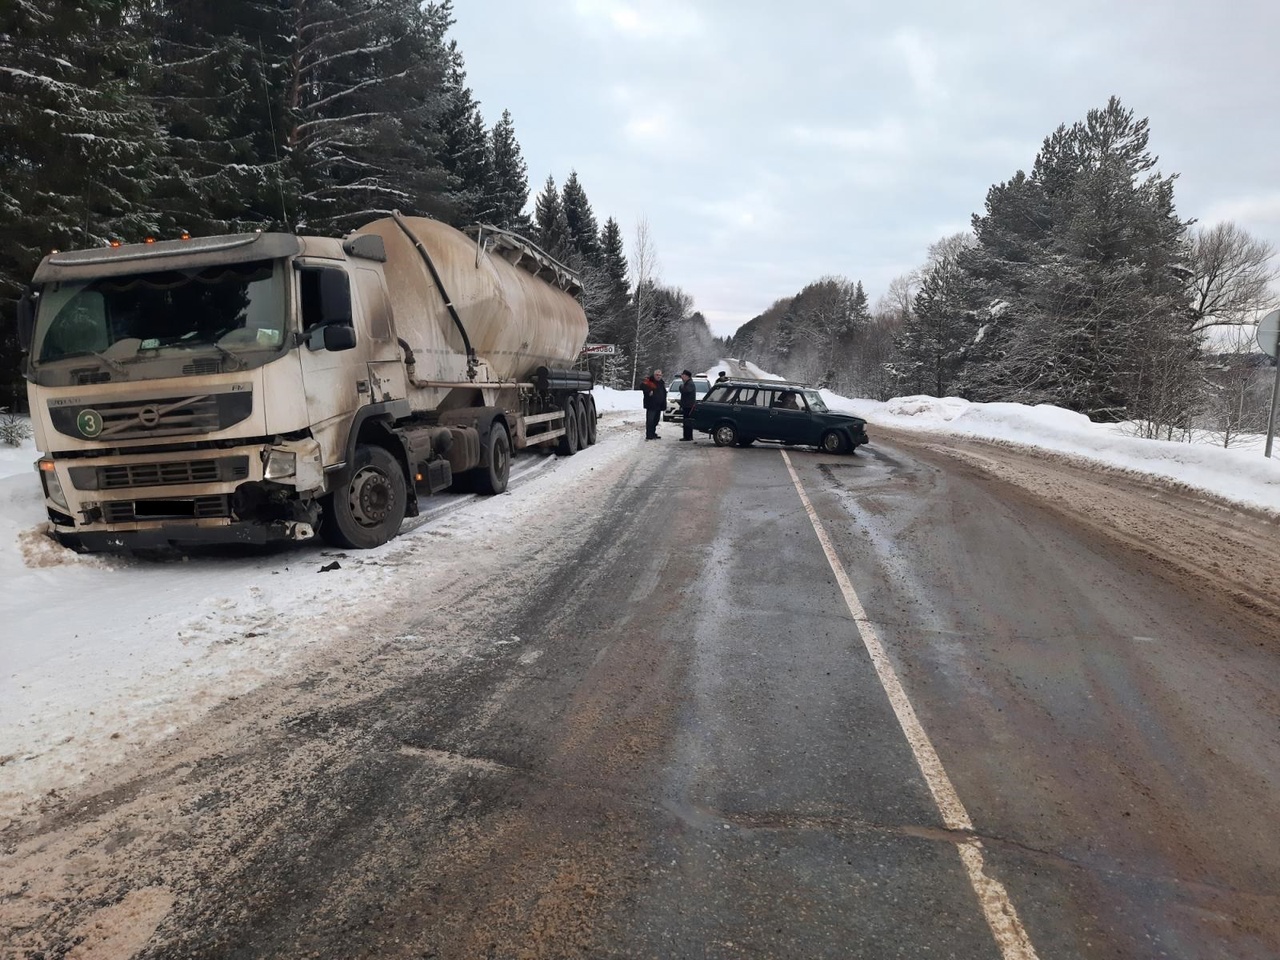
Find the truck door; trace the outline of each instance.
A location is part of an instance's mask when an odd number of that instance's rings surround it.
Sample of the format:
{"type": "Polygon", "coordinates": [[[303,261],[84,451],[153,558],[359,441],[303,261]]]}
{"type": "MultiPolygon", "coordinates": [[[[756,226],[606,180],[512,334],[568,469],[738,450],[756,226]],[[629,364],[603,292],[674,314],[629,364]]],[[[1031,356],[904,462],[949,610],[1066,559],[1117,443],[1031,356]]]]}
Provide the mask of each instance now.
{"type": "Polygon", "coordinates": [[[354,272],[355,285],[360,304],[358,325],[368,341],[368,398],[370,402],[387,402],[405,397],[407,392],[406,374],[395,332],[390,305],[381,271],[359,266],[354,272]]]}
{"type": "Polygon", "coordinates": [[[361,338],[354,322],[350,279],[341,264],[323,265],[299,262],[296,267],[299,315],[301,328],[299,352],[308,413],[313,435],[321,442],[323,462],[327,466],[344,458],[347,427],[356,408],[369,400],[360,396],[358,385],[363,380],[368,391],[367,338],[361,338]]]}

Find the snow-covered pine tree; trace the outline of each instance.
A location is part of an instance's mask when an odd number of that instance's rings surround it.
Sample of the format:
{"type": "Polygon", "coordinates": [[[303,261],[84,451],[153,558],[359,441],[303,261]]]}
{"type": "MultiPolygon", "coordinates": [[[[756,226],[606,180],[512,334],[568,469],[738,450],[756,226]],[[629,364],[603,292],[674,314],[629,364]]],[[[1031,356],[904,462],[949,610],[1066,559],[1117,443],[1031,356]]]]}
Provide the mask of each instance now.
{"type": "Polygon", "coordinates": [[[289,50],[283,86],[287,120],[281,136],[300,189],[295,218],[309,230],[339,232],[395,209],[451,219],[458,207],[454,180],[443,166],[439,121],[450,103],[445,77],[452,61],[444,36],[452,22],[451,2],[420,4],[415,0],[294,0],[284,38],[289,50]]]}
{"type": "Polygon", "coordinates": [[[553,177],[549,175],[542,190],[536,198],[534,218],[537,231],[536,242],[551,255],[562,260],[567,260],[572,248],[568,224],[560,194],[553,177]]]}
{"type": "Polygon", "coordinates": [[[453,175],[455,183],[456,209],[452,219],[455,226],[493,222],[497,210],[493,202],[495,191],[495,173],[488,130],[485,126],[479,105],[466,83],[466,75],[462,54],[453,42],[450,46],[451,65],[446,80],[447,106],[440,120],[440,132],[443,140],[441,158],[443,167],[453,175]]]}
{"type": "Polygon", "coordinates": [[[493,171],[488,204],[493,209],[492,220],[494,225],[523,235],[532,232],[532,224],[525,212],[529,196],[528,172],[515,131],[510,111],[504,110],[502,117],[492,128],[489,139],[489,154],[493,171]]]}
{"type": "MultiPolygon", "coordinates": [[[[4,331],[13,331],[12,305],[43,255],[50,249],[101,245],[113,237],[140,239],[155,232],[159,223],[150,201],[165,148],[163,133],[146,99],[139,94],[138,75],[147,53],[133,26],[138,12],[135,4],[123,2],[107,4],[76,0],[51,4],[37,0],[11,0],[0,15],[0,299],[5,317],[4,331]]],[[[17,344],[6,342],[0,375],[5,393],[20,403],[17,344]]]]}
{"type": "Polygon", "coordinates": [[[151,195],[163,220],[162,232],[170,235],[178,226],[201,235],[241,231],[250,227],[288,229],[293,225],[289,210],[300,192],[292,177],[277,133],[284,128],[284,103],[279,95],[290,53],[283,46],[285,12],[279,5],[253,0],[227,0],[215,5],[192,0],[149,0],[137,26],[152,39],[143,86],[169,136],[162,178],[151,195]]]}
{"type": "Polygon", "coordinates": [[[1021,173],[988,192],[986,215],[973,218],[977,247],[960,258],[974,285],[980,334],[957,384],[969,398],[1052,402],[1103,419],[1122,419],[1169,406],[1154,395],[1187,397],[1195,346],[1187,328],[1185,224],[1177,217],[1173,203],[1173,176],[1161,176],[1148,149],[1148,125],[1114,99],[1070,127],[1063,125],[1045,139],[1030,176],[1021,173]],[[1151,356],[1154,350],[1166,354],[1158,362],[1151,356]]]}
{"type": "Polygon", "coordinates": [[[572,170],[561,192],[561,200],[568,228],[570,243],[577,256],[575,264],[579,269],[600,268],[602,260],[602,249],[600,244],[599,229],[593,210],[576,172],[572,170]]]}

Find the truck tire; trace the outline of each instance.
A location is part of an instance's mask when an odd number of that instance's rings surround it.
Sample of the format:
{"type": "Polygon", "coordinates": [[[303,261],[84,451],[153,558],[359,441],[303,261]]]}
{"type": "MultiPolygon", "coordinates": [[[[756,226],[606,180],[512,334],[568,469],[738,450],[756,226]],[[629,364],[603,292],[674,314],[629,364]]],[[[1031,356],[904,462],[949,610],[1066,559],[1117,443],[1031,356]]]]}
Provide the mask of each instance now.
{"type": "Polygon", "coordinates": [[[583,395],[579,394],[574,399],[578,416],[578,446],[580,450],[585,449],[590,446],[590,409],[586,399],[583,395]]]}
{"type": "Polygon", "coordinates": [[[352,549],[369,549],[385,543],[396,535],[406,514],[407,496],[407,481],[402,467],[391,453],[379,446],[359,445],[356,449],[348,482],[344,487],[329,494],[323,500],[323,518],[319,532],[327,542],[335,546],[352,549]]]}
{"type": "Polygon", "coordinates": [[[476,491],[482,494],[493,495],[503,493],[507,488],[509,475],[511,446],[507,428],[500,422],[494,422],[491,427],[488,443],[482,453],[482,464],[474,470],[476,491]]]}
{"type": "Polygon", "coordinates": [[[563,401],[562,408],[564,415],[564,424],[565,434],[560,438],[556,451],[559,456],[571,456],[578,451],[578,426],[577,407],[571,396],[563,401]]]}
{"type": "Polygon", "coordinates": [[[588,395],[584,398],[584,402],[587,412],[588,434],[588,441],[589,445],[594,445],[597,441],[597,421],[598,419],[595,401],[593,396],[588,395]]]}

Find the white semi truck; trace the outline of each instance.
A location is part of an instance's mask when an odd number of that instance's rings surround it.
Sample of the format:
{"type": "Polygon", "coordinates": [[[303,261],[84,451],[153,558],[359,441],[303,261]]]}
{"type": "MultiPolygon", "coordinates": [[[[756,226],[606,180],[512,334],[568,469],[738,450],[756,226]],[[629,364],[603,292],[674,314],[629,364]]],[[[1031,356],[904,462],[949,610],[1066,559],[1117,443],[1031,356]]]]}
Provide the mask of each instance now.
{"type": "Polygon", "coordinates": [[[59,541],[83,550],[128,550],[309,538],[317,533],[339,547],[368,548],[387,542],[418,509],[418,493],[463,488],[491,494],[505,491],[512,452],[542,443],[567,456],[595,441],[596,415],[589,373],[572,368],[587,337],[587,319],[576,298],[581,282],[571,270],[515,234],[482,226],[462,233],[438,221],[396,215],[367,224],[344,239],[265,233],[172,240],[54,253],[43,259],[18,314],[30,405],[51,529],[59,541]]]}

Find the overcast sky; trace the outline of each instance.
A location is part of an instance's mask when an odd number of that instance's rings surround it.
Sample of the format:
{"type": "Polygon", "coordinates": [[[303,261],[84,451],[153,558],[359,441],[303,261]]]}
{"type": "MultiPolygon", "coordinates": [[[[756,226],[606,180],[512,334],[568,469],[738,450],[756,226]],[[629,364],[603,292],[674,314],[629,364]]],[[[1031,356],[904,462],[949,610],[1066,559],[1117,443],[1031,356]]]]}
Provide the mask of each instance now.
{"type": "Polygon", "coordinates": [[[560,186],[575,168],[598,217],[619,219],[630,254],[637,222],[645,217],[658,254],[661,281],[688,291],[717,334],[727,334],[777,300],[828,274],[862,281],[873,304],[893,277],[920,266],[932,241],[967,227],[991,186],[1030,166],[1045,135],[1116,96],[1139,117],[1148,117],[1161,172],[1180,174],[1174,193],[1180,215],[1207,224],[1229,219],[1280,247],[1280,4],[1276,0],[1017,2],[778,0],[455,0],[455,37],[466,59],[468,80],[489,124],[511,110],[535,196],[550,173],[560,186]]]}

